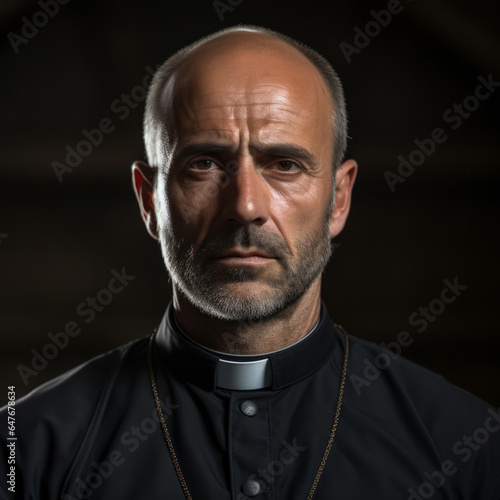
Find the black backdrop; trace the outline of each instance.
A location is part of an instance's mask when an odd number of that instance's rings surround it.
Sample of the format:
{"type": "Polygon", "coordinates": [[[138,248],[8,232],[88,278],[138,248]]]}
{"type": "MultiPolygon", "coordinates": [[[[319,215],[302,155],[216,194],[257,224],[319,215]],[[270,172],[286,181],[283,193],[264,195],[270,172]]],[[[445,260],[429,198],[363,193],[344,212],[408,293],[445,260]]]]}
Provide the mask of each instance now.
{"type": "Polygon", "coordinates": [[[408,332],[412,341],[401,353],[498,406],[500,402],[499,340],[496,307],[498,300],[498,152],[500,90],[482,88],[482,101],[473,97],[480,78],[500,81],[500,34],[496,32],[500,11],[498,2],[455,0],[306,2],[258,0],[185,1],[61,0],[2,2],[0,17],[4,34],[1,49],[2,143],[0,197],[1,342],[0,401],[5,402],[7,385],[16,385],[18,397],[46,380],[110,348],[148,334],[160,320],[171,293],[158,245],[146,235],[131,188],[129,166],[134,159],[144,159],[141,131],[145,75],[178,48],[212,31],[241,23],[263,25],[285,33],[312,46],[330,60],[344,81],[350,120],[348,157],[358,159],[360,166],[350,218],[344,232],[338,238],[335,253],[324,276],[324,297],[332,317],[352,334],[378,343],[394,341],[402,330],[408,332]],[[104,293],[112,274],[123,270],[134,277],[119,294],[104,293]],[[452,304],[439,302],[446,279],[466,287],[452,304]],[[81,304],[96,296],[107,304],[92,317],[81,304]],[[431,303],[435,315],[416,324],[409,317],[431,303]],[[396,174],[403,159],[416,165],[402,168],[392,193],[386,172],[396,174]],[[73,326],[81,332],[65,341],[58,333],[73,326]],[[442,130],[439,143],[427,141],[438,127],[442,130]],[[54,170],[55,161],[69,168],[58,177],[54,170]],[[50,334],[59,338],[60,347],[50,347],[50,334]],[[68,147],[83,154],[68,159],[68,147]],[[85,147],[86,130],[95,144],[85,147]],[[103,128],[102,136],[91,130],[103,128]]]}

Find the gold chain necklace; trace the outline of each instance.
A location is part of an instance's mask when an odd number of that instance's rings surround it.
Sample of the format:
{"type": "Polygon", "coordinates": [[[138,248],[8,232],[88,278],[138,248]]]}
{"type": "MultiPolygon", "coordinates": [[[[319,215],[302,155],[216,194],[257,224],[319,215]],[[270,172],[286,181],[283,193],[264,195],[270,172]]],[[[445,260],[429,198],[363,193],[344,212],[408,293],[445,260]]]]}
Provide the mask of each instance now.
{"type": "MultiPolygon", "coordinates": [[[[148,347],[148,366],[152,390],[155,402],[157,412],[167,446],[178,478],[186,499],[187,500],[192,500],[186,481],[182,472],[164,416],[161,406],[157,387],[153,363],[153,346],[156,330],[150,335],[148,347]]],[[[311,500],[314,495],[328,458],[337,428],[339,420],[342,403],[348,363],[349,349],[349,341],[348,336],[344,329],[339,325],[335,324],[343,333],[345,341],[345,349],[340,384],[333,424],[324,454],[307,498],[307,500],[311,500]]]]}

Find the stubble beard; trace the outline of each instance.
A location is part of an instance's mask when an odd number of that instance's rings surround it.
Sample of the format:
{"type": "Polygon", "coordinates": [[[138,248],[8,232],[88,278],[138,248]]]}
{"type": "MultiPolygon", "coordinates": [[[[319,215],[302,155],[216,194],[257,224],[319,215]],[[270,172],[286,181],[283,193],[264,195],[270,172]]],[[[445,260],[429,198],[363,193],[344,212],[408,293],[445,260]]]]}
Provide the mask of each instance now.
{"type": "Polygon", "coordinates": [[[323,271],[331,256],[332,250],[329,232],[329,211],[319,232],[304,235],[298,242],[295,257],[291,254],[283,239],[274,233],[270,233],[255,225],[238,226],[207,240],[197,249],[182,238],[176,238],[171,230],[161,230],[159,236],[163,257],[173,283],[192,305],[210,317],[228,321],[259,321],[273,317],[291,306],[299,300],[323,271]],[[275,258],[274,263],[265,266],[279,266],[278,272],[269,273],[257,266],[229,266],[216,262],[214,258],[236,247],[245,248],[253,247],[275,258]],[[237,282],[239,290],[234,290],[237,282]]]}

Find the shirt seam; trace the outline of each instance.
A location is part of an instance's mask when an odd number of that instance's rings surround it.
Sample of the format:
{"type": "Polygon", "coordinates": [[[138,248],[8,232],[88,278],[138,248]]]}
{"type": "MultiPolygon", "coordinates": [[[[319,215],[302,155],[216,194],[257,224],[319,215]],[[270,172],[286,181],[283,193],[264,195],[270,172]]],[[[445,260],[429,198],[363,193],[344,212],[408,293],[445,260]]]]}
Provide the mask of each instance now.
{"type": "MultiPolygon", "coordinates": [[[[111,378],[102,391],[94,411],[87,430],[65,479],[61,493],[60,498],[63,499],[65,495],[70,495],[72,491],[71,484],[76,481],[75,477],[82,469],[90,452],[90,448],[96,437],[98,430],[98,424],[102,419],[103,413],[111,394],[112,389],[115,385],[116,380],[120,371],[120,365],[115,368],[111,378]]],[[[126,353],[130,352],[127,349],[126,353]]],[[[121,357],[123,358],[124,352],[121,357]]]]}
{"type": "Polygon", "coordinates": [[[500,473],[488,488],[485,493],[480,499],[481,500],[496,500],[496,494],[500,495],[500,487],[499,490],[495,492],[494,489],[495,485],[500,486],[500,473]],[[491,493],[495,493],[495,496],[490,496],[491,493]]]}

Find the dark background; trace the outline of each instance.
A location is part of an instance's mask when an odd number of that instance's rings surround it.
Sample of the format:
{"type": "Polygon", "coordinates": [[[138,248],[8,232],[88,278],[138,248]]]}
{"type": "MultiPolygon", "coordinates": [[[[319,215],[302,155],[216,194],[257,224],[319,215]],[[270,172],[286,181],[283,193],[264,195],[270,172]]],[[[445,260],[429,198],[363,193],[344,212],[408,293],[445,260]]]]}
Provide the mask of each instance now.
{"type": "Polygon", "coordinates": [[[46,380],[108,349],[149,333],[160,320],[171,294],[159,247],[145,232],[131,187],[129,167],[133,160],[145,158],[141,136],[142,100],[127,115],[113,111],[113,103],[142,83],[148,67],[155,67],[177,49],[215,30],[241,23],[265,25],[311,45],[330,60],[344,81],[350,120],[348,157],[358,159],[360,166],[350,218],[324,278],[324,297],[332,317],[354,335],[379,343],[394,340],[399,332],[408,330],[414,342],[402,353],[495,405],[500,405],[498,290],[498,258],[500,89],[485,101],[455,131],[442,119],[446,110],[473,94],[480,75],[500,81],[499,3],[485,0],[400,0],[404,9],[348,62],[339,46],[343,42],[354,45],[355,28],[364,31],[374,12],[387,8],[387,2],[357,1],[340,2],[245,0],[225,11],[222,21],[211,0],[175,1],[71,0],[15,52],[7,34],[22,35],[25,15],[30,22],[41,7],[36,1],[3,1],[0,16],[4,36],[0,51],[2,111],[0,207],[1,335],[0,403],[6,400],[7,385],[16,385],[18,397],[46,380]],[[448,137],[392,194],[382,174],[397,171],[399,154],[407,158],[416,147],[413,140],[428,138],[437,126],[444,129],[448,137]],[[60,183],[51,167],[54,161],[65,163],[66,146],[74,147],[85,138],[81,130],[94,130],[105,117],[116,127],[60,183]],[[47,334],[62,331],[68,321],[76,321],[83,331],[24,384],[18,370],[20,364],[30,367],[34,349],[40,352],[49,341],[47,334]],[[113,269],[123,269],[136,278],[88,324],[75,312],[78,305],[107,286],[113,269]],[[409,315],[440,296],[444,279],[455,279],[469,287],[419,334],[409,322],[409,315]]]}

